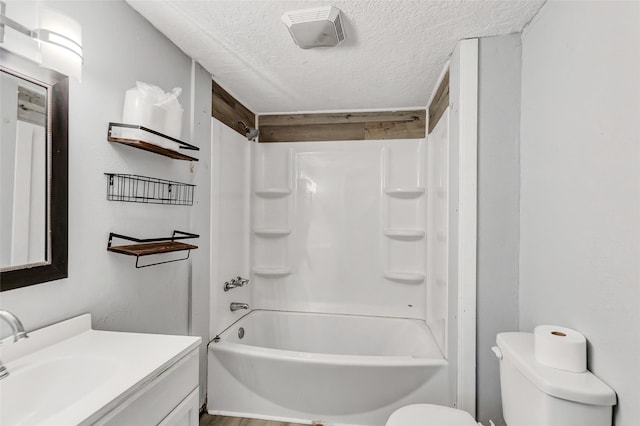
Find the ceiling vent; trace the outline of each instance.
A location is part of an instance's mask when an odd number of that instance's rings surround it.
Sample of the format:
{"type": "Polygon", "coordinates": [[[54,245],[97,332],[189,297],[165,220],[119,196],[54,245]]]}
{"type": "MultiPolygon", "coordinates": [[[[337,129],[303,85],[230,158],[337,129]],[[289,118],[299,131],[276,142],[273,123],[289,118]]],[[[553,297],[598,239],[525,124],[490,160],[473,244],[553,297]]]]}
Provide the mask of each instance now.
{"type": "Polygon", "coordinates": [[[305,49],[317,47],[329,47],[334,46],[345,39],[340,9],[332,6],[298,10],[286,12],[282,15],[282,21],[287,27],[294,41],[300,48],[305,49]]]}

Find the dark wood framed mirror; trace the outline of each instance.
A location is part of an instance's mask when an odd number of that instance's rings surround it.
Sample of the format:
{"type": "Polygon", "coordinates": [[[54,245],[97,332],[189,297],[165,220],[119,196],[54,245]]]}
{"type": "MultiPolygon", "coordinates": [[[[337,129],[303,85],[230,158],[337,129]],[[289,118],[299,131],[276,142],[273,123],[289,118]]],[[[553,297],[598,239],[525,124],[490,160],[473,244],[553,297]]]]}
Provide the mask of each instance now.
{"type": "MultiPolygon", "coordinates": [[[[15,256],[13,250],[22,235],[28,235],[29,229],[16,237],[15,217],[30,214],[21,210],[20,200],[30,196],[26,191],[18,192],[18,185],[14,183],[8,192],[12,194],[11,199],[5,199],[7,191],[3,190],[1,202],[5,205],[13,203],[13,211],[12,215],[5,214],[0,220],[15,221],[3,227],[5,236],[0,238],[15,240],[10,247],[4,245],[4,252],[11,251],[10,255],[5,255],[0,270],[0,291],[10,290],[68,277],[68,109],[69,85],[67,77],[38,67],[37,65],[2,50],[0,54],[0,73],[3,79],[11,81],[7,87],[18,87],[18,94],[4,88],[3,98],[10,97],[17,100],[18,117],[15,122],[33,122],[28,115],[42,114],[42,132],[46,137],[46,153],[41,161],[34,163],[46,169],[30,173],[33,176],[39,176],[38,181],[43,180],[42,201],[42,212],[37,212],[43,224],[37,226],[35,232],[42,241],[36,241],[38,255],[25,257],[15,256]],[[30,103],[32,98],[39,99],[44,98],[43,102],[37,101],[30,103]],[[22,112],[23,118],[19,117],[22,112]]],[[[12,120],[4,118],[4,114],[16,114],[3,104],[3,116],[1,125],[5,126],[12,120]]],[[[1,143],[16,143],[22,139],[15,137],[3,137],[1,143]]],[[[16,152],[14,169],[20,170],[19,156],[16,152]]]]}

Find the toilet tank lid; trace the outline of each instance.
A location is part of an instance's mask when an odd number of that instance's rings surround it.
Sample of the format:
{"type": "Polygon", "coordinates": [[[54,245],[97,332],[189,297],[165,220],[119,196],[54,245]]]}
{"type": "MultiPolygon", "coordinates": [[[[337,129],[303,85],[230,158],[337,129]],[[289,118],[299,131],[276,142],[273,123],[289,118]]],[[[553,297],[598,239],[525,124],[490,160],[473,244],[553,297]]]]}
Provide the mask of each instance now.
{"type": "Polygon", "coordinates": [[[503,354],[503,358],[513,362],[514,366],[537,387],[542,391],[552,396],[575,402],[594,405],[611,406],[616,404],[616,395],[614,391],[591,372],[575,373],[545,366],[538,363],[534,357],[534,337],[532,333],[514,332],[497,334],[497,344],[503,354]]]}

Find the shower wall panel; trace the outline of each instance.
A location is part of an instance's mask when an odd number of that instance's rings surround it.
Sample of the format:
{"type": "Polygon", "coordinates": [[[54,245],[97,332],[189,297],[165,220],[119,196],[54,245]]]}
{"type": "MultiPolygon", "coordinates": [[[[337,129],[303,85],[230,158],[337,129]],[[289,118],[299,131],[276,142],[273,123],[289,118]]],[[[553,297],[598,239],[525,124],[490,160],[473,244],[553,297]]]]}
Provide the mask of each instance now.
{"type": "Polygon", "coordinates": [[[430,231],[427,236],[427,278],[426,320],[433,334],[445,357],[447,356],[448,295],[449,291],[448,278],[448,257],[449,223],[448,216],[449,194],[449,112],[448,107],[429,136],[428,151],[428,164],[427,227],[430,231]]]}
{"type": "Polygon", "coordinates": [[[251,242],[252,298],[255,308],[298,311],[390,316],[425,319],[426,214],[425,178],[426,148],[424,139],[375,141],[303,142],[253,145],[252,232],[251,242]]]}
{"type": "Polygon", "coordinates": [[[231,302],[251,303],[250,292],[247,286],[224,292],[224,283],[238,276],[249,277],[248,259],[249,251],[249,224],[250,150],[251,144],[242,136],[216,119],[212,119],[212,234],[212,248],[211,259],[212,263],[210,327],[211,339],[248,311],[231,312],[229,307],[231,302]]]}

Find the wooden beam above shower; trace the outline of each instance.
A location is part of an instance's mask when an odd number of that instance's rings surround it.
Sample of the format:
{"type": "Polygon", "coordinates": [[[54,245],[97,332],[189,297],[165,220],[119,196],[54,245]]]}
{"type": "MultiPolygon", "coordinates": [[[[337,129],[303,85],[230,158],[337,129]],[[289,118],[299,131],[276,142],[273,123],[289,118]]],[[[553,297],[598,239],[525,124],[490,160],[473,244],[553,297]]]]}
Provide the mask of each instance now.
{"type": "Polygon", "coordinates": [[[237,123],[241,121],[251,127],[255,127],[255,114],[251,111],[213,80],[212,83],[212,116],[245,137],[245,130],[243,126],[237,123]]]}
{"type": "Polygon", "coordinates": [[[413,110],[409,111],[340,112],[336,113],[317,113],[273,115],[260,115],[257,120],[260,131],[259,141],[262,143],[279,142],[335,141],[352,140],[409,139],[417,139],[424,138],[426,133],[426,110],[413,110]]]}
{"type": "Polygon", "coordinates": [[[428,132],[431,133],[437,124],[449,105],[449,71],[447,71],[444,76],[437,90],[433,100],[429,107],[429,128],[428,132]]]}

